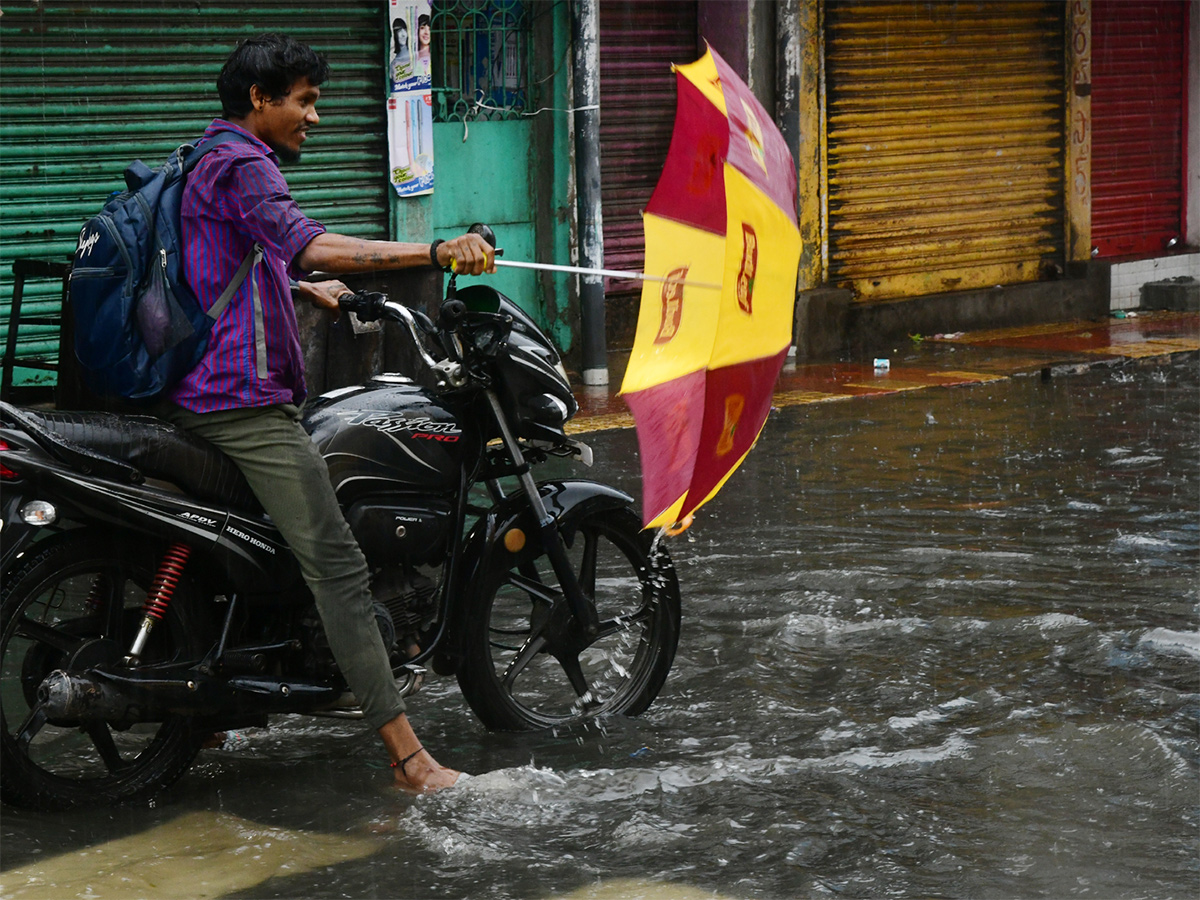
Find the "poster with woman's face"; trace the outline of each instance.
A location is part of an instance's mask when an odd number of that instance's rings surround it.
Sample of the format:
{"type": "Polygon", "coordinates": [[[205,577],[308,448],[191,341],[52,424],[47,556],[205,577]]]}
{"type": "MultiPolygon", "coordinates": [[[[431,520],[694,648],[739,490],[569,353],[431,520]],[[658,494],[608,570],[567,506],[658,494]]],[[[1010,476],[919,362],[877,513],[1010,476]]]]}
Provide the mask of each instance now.
{"type": "Polygon", "coordinates": [[[390,180],[400,196],[408,197],[431,193],[433,189],[432,107],[430,46],[431,40],[431,4],[426,0],[390,0],[389,7],[388,119],[389,130],[390,180]]]}
{"type": "Polygon", "coordinates": [[[390,0],[390,22],[389,81],[391,93],[429,87],[431,74],[430,53],[431,29],[431,3],[425,0],[390,0]]]}

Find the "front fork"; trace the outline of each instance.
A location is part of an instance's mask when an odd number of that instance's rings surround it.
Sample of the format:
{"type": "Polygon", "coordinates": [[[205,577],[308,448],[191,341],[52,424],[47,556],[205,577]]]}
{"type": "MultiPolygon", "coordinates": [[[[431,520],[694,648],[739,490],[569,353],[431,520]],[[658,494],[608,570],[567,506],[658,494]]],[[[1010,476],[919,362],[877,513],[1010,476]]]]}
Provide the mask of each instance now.
{"type": "Polygon", "coordinates": [[[517,469],[519,480],[525,492],[539,527],[543,546],[561,586],[571,613],[586,636],[595,637],[599,631],[599,619],[595,608],[584,593],[575,572],[571,565],[553,517],[547,511],[528,464],[509,426],[498,398],[494,391],[488,389],[485,394],[491,407],[502,437],[517,469]]]}

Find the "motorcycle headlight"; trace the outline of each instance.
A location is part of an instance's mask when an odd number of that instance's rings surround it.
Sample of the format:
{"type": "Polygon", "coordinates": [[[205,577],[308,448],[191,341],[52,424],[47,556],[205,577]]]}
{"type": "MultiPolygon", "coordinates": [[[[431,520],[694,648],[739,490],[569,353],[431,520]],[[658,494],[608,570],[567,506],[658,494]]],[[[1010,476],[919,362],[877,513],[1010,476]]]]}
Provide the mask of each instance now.
{"type": "Polygon", "coordinates": [[[570,413],[566,403],[558,397],[548,393],[528,397],[524,404],[530,412],[532,420],[540,424],[558,430],[562,429],[570,413]]]}

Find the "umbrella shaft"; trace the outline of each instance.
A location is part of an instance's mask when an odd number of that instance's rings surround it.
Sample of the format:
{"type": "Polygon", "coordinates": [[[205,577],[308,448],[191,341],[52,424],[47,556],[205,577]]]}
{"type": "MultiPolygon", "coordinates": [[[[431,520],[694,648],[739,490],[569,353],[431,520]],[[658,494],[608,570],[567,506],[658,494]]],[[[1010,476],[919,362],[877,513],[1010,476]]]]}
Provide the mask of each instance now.
{"type": "MultiPolygon", "coordinates": [[[[495,259],[496,266],[535,269],[589,275],[596,275],[622,279],[661,282],[667,282],[667,278],[634,272],[539,263],[523,262],[495,259]]],[[[684,279],[684,283],[690,288],[706,288],[720,290],[722,285],[692,281],[684,279]]]]}

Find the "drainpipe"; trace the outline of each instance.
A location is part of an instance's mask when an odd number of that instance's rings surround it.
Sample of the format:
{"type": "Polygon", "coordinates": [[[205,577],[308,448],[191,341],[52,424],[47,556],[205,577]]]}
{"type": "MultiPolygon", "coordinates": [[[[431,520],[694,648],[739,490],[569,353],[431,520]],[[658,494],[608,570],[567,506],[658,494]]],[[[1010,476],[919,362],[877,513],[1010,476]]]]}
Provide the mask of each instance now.
{"type": "MultiPolygon", "coordinates": [[[[600,153],[600,123],[599,0],[575,0],[571,3],[572,29],[576,179],[579,228],[579,266],[586,268],[603,268],[603,252],[600,153]]],[[[582,374],[585,385],[608,385],[603,276],[589,274],[580,276],[582,374]]]]}

